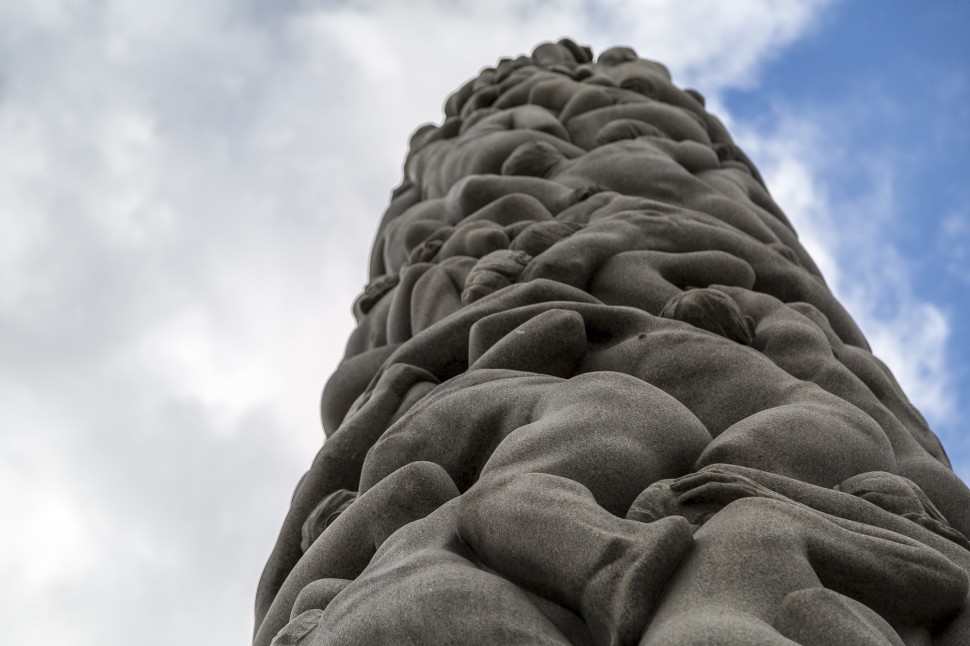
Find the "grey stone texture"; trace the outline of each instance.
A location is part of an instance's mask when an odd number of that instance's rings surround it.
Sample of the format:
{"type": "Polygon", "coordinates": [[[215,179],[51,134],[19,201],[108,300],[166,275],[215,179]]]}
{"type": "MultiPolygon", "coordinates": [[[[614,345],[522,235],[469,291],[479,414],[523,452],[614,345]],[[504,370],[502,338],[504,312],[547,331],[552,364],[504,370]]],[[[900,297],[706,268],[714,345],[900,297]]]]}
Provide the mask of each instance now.
{"type": "Polygon", "coordinates": [[[255,645],[330,644],[942,644],[969,645],[970,490],[956,477],[936,436],[831,292],[755,168],[696,92],[675,87],[666,68],[619,46],[599,55],[566,39],[486,69],[447,99],[443,124],[422,126],[412,137],[403,175],[375,236],[368,285],[353,307],[358,323],[339,367],[324,389],[321,408],[326,440],[300,484],[258,588],[255,645]]]}

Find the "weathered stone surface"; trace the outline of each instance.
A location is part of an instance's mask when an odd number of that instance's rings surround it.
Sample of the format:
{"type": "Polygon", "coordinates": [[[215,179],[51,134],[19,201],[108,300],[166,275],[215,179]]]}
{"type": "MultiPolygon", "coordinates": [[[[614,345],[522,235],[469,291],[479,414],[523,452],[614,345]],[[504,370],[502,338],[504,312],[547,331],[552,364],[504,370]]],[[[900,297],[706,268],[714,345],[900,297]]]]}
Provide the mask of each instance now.
{"type": "Polygon", "coordinates": [[[663,65],[639,59],[629,47],[606,50],[594,63],[590,50],[565,39],[482,71],[447,100],[443,125],[419,127],[373,246],[370,283],[353,308],[358,321],[343,362],[324,390],[321,410],[327,439],[299,487],[257,591],[255,644],[951,644],[969,644],[970,490],[953,474],[940,443],[829,289],[754,166],[695,91],[677,89],[663,65]]]}

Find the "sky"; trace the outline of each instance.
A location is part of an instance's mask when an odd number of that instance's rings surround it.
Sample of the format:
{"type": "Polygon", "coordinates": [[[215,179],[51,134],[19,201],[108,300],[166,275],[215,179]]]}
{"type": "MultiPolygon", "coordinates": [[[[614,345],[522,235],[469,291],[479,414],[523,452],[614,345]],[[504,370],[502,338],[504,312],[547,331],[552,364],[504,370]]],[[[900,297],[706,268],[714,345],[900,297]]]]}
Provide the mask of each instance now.
{"type": "Polygon", "coordinates": [[[970,314],[970,42],[970,5],[960,2],[911,3],[876,0],[591,1],[368,1],[146,0],[0,0],[0,519],[0,642],[7,644],[113,644],[247,643],[256,584],[299,478],[323,439],[317,412],[320,389],[338,362],[353,323],[349,307],[364,283],[371,238],[391,190],[399,181],[408,136],[421,122],[440,122],[444,97],[481,68],[566,34],[598,51],[622,43],[670,66],[677,85],[698,88],[758,166],[832,287],[941,438],[959,475],[970,481],[970,342],[962,326],[970,314]]]}

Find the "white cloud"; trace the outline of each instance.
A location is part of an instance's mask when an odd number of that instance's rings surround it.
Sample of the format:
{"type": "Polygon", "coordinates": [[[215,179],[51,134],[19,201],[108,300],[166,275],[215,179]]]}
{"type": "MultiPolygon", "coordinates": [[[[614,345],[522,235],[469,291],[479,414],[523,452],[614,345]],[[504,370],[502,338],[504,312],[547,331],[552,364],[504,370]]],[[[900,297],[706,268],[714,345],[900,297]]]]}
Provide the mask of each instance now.
{"type": "Polygon", "coordinates": [[[946,315],[937,307],[907,295],[907,301],[887,320],[869,321],[869,339],[875,353],[889,365],[898,381],[911,400],[930,419],[940,423],[949,420],[955,408],[953,385],[947,361],[946,347],[951,331],[951,325],[946,315]]]}
{"type": "Polygon", "coordinates": [[[943,218],[939,239],[937,243],[941,253],[947,260],[947,269],[950,274],[965,282],[970,284],[970,214],[962,213],[951,213],[943,218]]]}

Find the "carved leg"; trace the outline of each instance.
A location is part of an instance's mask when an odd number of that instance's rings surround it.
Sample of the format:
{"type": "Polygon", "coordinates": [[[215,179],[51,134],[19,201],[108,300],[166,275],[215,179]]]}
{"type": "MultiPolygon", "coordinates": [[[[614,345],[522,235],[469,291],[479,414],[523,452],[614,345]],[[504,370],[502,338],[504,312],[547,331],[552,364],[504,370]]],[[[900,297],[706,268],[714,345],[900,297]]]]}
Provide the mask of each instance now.
{"type": "Polygon", "coordinates": [[[692,543],[689,525],[683,518],[672,517],[648,524],[618,518],[599,506],[588,489],[568,478],[534,473],[490,477],[479,482],[459,499],[459,533],[485,563],[517,584],[560,603],[584,618],[597,644],[630,644],[640,636],[664,587],[692,543]]]}

